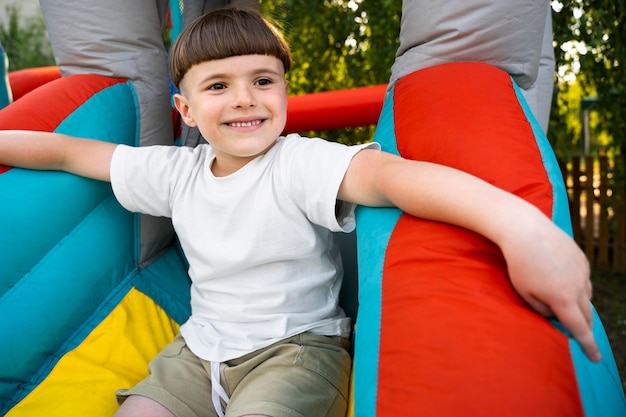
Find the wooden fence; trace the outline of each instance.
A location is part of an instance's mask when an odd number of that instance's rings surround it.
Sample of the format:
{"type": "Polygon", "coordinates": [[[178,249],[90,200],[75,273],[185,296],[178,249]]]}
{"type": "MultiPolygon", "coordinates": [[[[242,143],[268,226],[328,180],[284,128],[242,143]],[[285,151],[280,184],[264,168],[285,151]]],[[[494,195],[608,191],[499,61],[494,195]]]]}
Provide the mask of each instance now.
{"type": "Polygon", "coordinates": [[[567,188],[573,225],[574,237],[586,254],[593,268],[602,271],[610,270],[621,273],[626,273],[626,182],[624,172],[624,159],[620,156],[611,159],[606,156],[595,157],[574,157],[566,163],[561,164],[562,170],[567,188]]]}

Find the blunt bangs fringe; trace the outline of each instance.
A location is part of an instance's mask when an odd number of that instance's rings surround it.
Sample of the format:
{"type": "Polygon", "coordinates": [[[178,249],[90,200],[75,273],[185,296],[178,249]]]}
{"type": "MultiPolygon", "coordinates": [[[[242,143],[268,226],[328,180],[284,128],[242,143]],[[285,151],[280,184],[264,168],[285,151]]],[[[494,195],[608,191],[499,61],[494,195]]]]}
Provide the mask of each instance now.
{"type": "Polygon", "coordinates": [[[292,59],[289,47],[277,28],[255,11],[236,9],[221,9],[198,18],[183,30],[172,47],[170,55],[170,74],[173,84],[178,88],[183,77],[192,66],[202,62],[244,55],[267,55],[276,57],[282,62],[286,73],[291,69],[292,59]]]}

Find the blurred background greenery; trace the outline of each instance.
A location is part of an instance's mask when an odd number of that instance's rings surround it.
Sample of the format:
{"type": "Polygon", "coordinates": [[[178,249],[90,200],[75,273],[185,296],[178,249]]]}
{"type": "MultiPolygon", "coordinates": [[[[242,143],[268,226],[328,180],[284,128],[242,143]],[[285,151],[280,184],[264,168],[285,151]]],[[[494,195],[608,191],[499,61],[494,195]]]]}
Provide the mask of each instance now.
{"type": "MultiPolygon", "coordinates": [[[[590,114],[589,149],[590,153],[624,154],[626,131],[626,31],[620,22],[626,21],[626,2],[611,0],[573,0],[569,1],[552,1],[555,54],[557,58],[556,84],[549,133],[549,137],[558,155],[564,157],[581,152],[583,132],[581,121],[581,106],[588,106],[591,110],[590,114]]],[[[387,83],[397,46],[402,0],[328,0],[322,1],[300,0],[262,0],[261,11],[277,22],[283,29],[292,47],[296,64],[289,77],[292,95],[387,83]]],[[[5,6],[5,16],[0,21],[0,41],[8,54],[11,70],[54,64],[54,58],[47,39],[44,23],[39,12],[24,14],[19,1],[5,6]]],[[[318,135],[343,142],[361,142],[370,140],[373,133],[373,126],[347,131],[313,132],[318,135]]]]}

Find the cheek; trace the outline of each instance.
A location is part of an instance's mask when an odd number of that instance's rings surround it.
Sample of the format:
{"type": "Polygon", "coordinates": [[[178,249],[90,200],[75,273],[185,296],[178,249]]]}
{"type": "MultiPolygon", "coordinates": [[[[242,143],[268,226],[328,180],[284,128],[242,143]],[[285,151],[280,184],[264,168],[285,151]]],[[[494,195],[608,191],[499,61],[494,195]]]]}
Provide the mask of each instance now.
{"type": "Polygon", "coordinates": [[[286,98],[284,99],[277,100],[275,106],[276,112],[282,114],[285,118],[286,116],[288,106],[288,102],[286,98]]]}
{"type": "Polygon", "coordinates": [[[218,104],[216,100],[212,102],[206,102],[200,103],[192,108],[190,112],[193,116],[196,122],[203,122],[207,121],[214,122],[218,118],[222,108],[218,104]]]}

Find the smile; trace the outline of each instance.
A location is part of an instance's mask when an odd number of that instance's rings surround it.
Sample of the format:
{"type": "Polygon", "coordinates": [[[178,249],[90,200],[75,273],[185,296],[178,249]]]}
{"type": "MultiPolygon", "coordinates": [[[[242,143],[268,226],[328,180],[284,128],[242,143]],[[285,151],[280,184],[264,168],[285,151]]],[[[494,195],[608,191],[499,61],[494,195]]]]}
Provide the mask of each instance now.
{"type": "Polygon", "coordinates": [[[237,122],[229,123],[230,126],[235,127],[250,127],[258,125],[259,125],[263,122],[260,120],[254,120],[256,121],[242,122],[237,122]]]}

